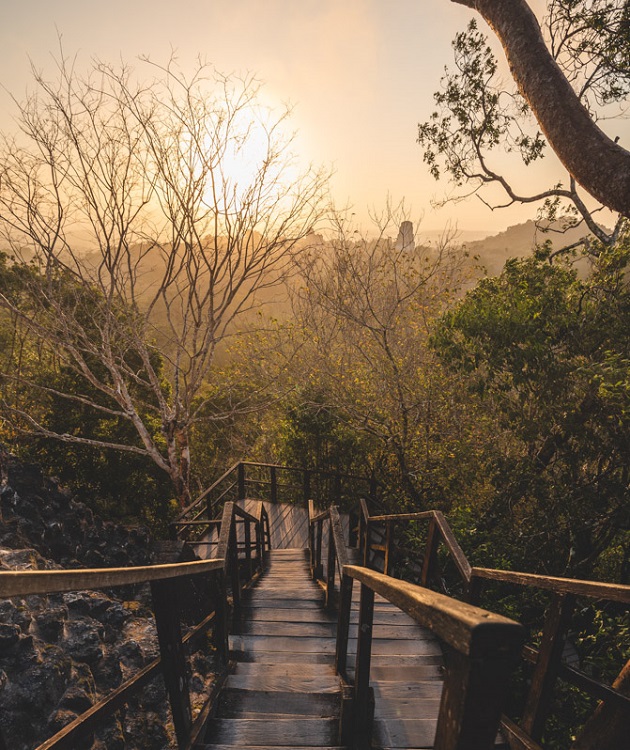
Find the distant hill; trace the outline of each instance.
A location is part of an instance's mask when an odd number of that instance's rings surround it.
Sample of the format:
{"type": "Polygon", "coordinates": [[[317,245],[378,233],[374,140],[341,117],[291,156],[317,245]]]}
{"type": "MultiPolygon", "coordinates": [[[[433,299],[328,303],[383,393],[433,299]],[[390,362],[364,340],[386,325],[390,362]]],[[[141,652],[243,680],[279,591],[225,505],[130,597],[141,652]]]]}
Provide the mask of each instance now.
{"type": "Polygon", "coordinates": [[[500,273],[506,261],[511,258],[528,256],[532,254],[536,245],[551,239],[553,249],[558,249],[577,241],[586,234],[584,226],[575,229],[571,229],[565,232],[551,231],[544,232],[534,221],[530,220],[524,223],[512,226],[505,231],[493,236],[489,236],[479,240],[467,241],[461,243],[471,256],[477,256],[488,275],[494,276],[500,273]]]}

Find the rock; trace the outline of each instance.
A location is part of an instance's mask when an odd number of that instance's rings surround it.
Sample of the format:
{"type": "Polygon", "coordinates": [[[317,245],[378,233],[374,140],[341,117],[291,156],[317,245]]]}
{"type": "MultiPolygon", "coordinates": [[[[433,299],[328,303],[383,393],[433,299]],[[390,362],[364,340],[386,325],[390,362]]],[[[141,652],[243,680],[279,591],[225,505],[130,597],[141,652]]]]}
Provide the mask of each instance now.
{"type": "Polygon", "coordinates": [[[64,606],[62,607],[53,607],[45,610],[37,614],[35,618],[36,631],[41,638],[51,643],[57,642],[63,633],[64,623],[68,616],[68,609],[64,606]]]}
{"type": "MultiPolygon", "coordinates": [[[[157,656],[159,649],[148,586],[126,586],[104,591],[76,592],[0,600],[0,729],[5,745],[13,750],[30,750],[67,724],[157,656]]],[[[0,570],[48,570],[64,567],[96,567],[140,565],[152,562],[151,539],[146,527],[138,527],[129,530],[118,524],[103,521],[54,481],[45,479],[37,467],[22,464],[0,448],[0,570]]],[[[72,744],[78,750],[169,750],[175,747],[165,687],[162,679],[156,679],[130,700],[127,706],[101,725],[93,736],[72,744]]],[[[195,690],[202,691],[207,665],[196,658],[193,665],[195,690]]]]}
{"type": "Polygon", "coordinates": [[[19,626],[15,624],[0,624],[0,658],[4,658],[9,657],[11,653],[16,646],[19,640],[21,632],[19,626]]]}
{"type": "Polygon", "coordinates": [[[24,549],[12,549],[0,548],[0,568],[8,570],[45,570],[53,567],[35,550],[30,548],[24,549]]]}
{"type": "Polygon", "coordinates": [[[63,646],[66,651],[75,661],[84,662],[90,665],[96,664],[103,656],[103,649],[102,640],[104,633],[103,627],[98,621],[88,617],[80,617],[73,620],[68,620],[64,626],[63,646]]]}
{"type": "Polygon", "coordinates": [[[121,723],[117,720],[111,722],[101,730],[97,730],[96,735],[96,739],[94,744],[92,750],[123,750],[127,747],[121,723]]]}

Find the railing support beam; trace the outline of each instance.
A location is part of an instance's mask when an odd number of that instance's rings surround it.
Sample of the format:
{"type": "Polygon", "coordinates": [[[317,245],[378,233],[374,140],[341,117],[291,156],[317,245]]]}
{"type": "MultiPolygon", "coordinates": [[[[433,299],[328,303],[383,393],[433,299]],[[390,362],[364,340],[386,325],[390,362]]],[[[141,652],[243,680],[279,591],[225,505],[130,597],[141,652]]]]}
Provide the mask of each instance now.
{"type": "Polygon", "coordinates": [[[192,726],[192,717],[180,620],[179,594],[180,588],[176,580],[151,581],[151,590],[161,657],[164,680],[169,697],[177,741],[179,749],[187,746],[192,726]]]}
{"type": "Polygon", "coordinates": [[[374,710],[374,698],[369,686],[374,606],[374,591],[366,585],[361,584],[355,667],[354,694],[354,750],[368,750],[371,745],[371,740],[374,710]]]}

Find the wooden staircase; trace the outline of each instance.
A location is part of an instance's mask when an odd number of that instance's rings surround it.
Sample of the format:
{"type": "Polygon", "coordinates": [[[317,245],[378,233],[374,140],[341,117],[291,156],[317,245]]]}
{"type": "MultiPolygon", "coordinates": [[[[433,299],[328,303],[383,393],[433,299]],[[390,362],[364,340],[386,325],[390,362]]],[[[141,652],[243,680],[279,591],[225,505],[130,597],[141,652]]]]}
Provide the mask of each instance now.
{"type": "Polygon", "coordinates": [[[238,620],[234,624],[230,645],[231,656],[235,663],[221,696],[215,718],[210,720],[203,744],[196,746],[201,750],[223,750],[230,747],[265,749],[276,748],[340,748],[341,682],[334,672],[335,618],[324,610],[322,589],[311,580],[305,549],[288,549],[271,551],[269,568],[255,586],[243,594],[238,620]]]}

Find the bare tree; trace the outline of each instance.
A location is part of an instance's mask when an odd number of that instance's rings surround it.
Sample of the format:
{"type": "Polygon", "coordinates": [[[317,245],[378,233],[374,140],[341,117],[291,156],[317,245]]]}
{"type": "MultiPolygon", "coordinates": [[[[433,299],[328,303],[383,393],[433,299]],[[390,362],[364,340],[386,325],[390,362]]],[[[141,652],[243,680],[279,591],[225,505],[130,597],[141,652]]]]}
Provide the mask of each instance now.
{"type": "Polygon", "coordinates": [[[465,419],[428,342],[433,322],[461,285],[463,256],[447,232],[436,247],[418,245],[403,211],[390,207],[376,220],[376,237],[361,237],[343,217],[338,217],[333,236],[315,253],[306,254],[299,259],[303,282],[295,287],[294,322],[304,336],[299,355],[304,368],[301,383],[313,382],[318,400],[313,406],[327,409],[374,446],[373,463],[383,465],[416,507],[425,504],[438,483],[435,476],[442,471],[444,454],[457,440],[464,444],[465,419]]]}
{"type": "Polygon", "coordinates": [[[5,249],[20,263],[30,262],[30,272],[23,275],[28,305],[0,290],[0,303],[48,349],[51,359],[69,369],[85,383],[85,392],[61,392],[40,383],[37,387],[132,424],[139,439],[134,445],[53,432],[19,401],[5,402],[5,411],[19,427],[66,441],[137,453],[151,458],[170,477],[180,502],[186,503],[190,494],[189,432],[193,423],[209,412],[203,390],[219,344],[233,329],[237,318],[256,305],[259,292],[283,279],[322,213],[328,176],[312,167],[298,173],[287,128],[287,110],[278,115],[259,104],[259,83],[253,78],[225,77],[200,63],[192,77],[184,77],[173,62],[162,68],[144,60],[153,78],[147,83],[139,82],[132,69],[97,63],[84,78],[62,55],[54,83],[34,71],[36,93],[17,105],[19,132],[3,138],[0,153],[0,233],[5,249]]]}

